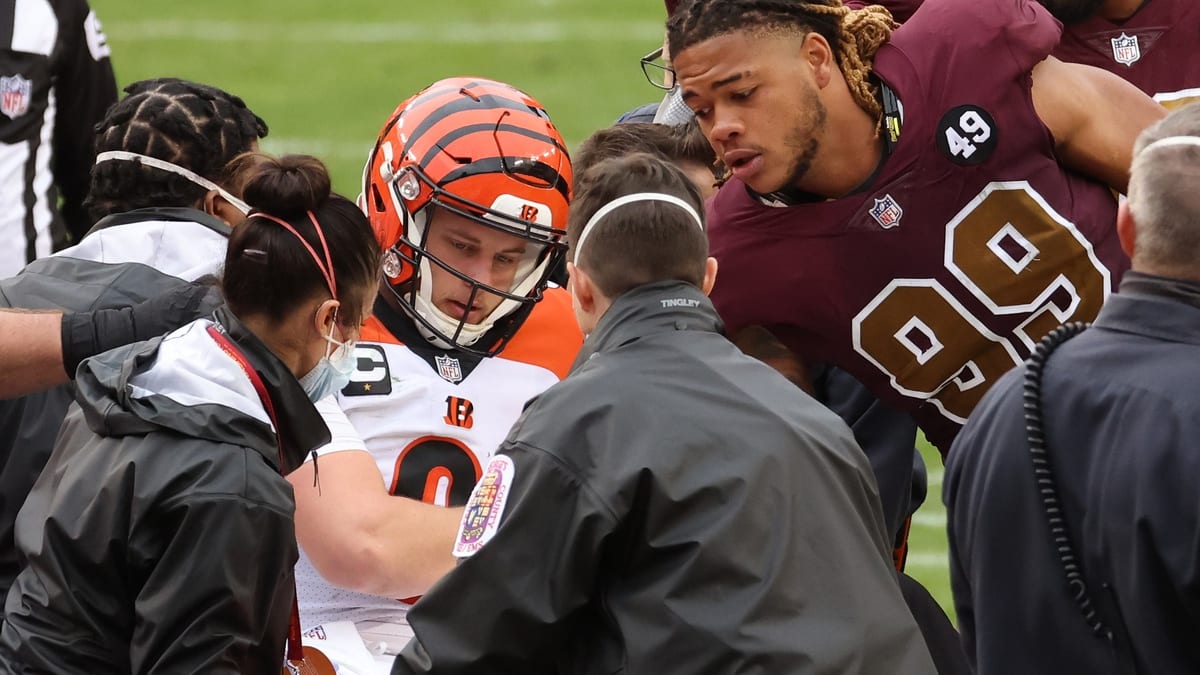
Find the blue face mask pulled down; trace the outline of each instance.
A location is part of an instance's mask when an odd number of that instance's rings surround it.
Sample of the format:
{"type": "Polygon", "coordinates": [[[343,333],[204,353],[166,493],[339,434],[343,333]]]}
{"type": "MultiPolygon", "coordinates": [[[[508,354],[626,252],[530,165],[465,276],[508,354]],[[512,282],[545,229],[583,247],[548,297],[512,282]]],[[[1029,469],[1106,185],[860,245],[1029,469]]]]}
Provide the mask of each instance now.
{"type": "Polygon", "coordinates": [[[325,356],[318,362],[314,368],[298,380],[310,400],[316,402],[345,388],[356,368],[355,349],[355,342],[351,340],[344,342],[340,342],[333,338],[333,327],[331,326],[330,333],[325,339],[330,343],[327,347],[325,356]]]}

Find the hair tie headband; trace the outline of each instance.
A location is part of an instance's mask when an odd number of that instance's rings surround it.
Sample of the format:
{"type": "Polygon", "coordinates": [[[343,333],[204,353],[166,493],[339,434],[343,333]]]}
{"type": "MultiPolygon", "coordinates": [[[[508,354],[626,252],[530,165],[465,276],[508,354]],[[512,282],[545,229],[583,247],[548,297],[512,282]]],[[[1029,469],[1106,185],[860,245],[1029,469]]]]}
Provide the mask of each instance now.
{"type": "Polygon", "coordinates": [[[259,217],[269,220],[282,226],[299,240],[311,255],[325,279],[334,299],[338,299],[335,278],[333,272],[333,266],[328,246],[321,227],[313,211],[310,210],[306,212],[315,229],[322,246],[325,260],[324,264],[314,248],[303,238],[293,226],[281,218],[262,212],[256,212],[251,217],[259,217]]]}
{"type": "Polygon", "coordinates": [[[109,161],[139,161],[143,165],[159,169],[180,176],[201,187],[211,190],[215,190],[227,201],[244,214],[249,214],[250,208],[245,202],[231,194],[220,186],[188,169],[173,163],[157,158],[137,153],[124,151],[107,151],[97,154],[95,161],[96,165],[109,161]]]}
{"type": "Polygon", "coordinates": [[[702,232],[704,231],[703,221],[693,207],[682,199],[673,195],[653,192],[642,192],[625,195],[607,203],[593,214],[581,230],[578,240],[575,245],[574,260],[579,260],[584,244],[594,225],[607,215],[616,209],[628,204],[646,201],[655,201],[668,203],[676,206],[687,212],[695,222],[702,232]]]}

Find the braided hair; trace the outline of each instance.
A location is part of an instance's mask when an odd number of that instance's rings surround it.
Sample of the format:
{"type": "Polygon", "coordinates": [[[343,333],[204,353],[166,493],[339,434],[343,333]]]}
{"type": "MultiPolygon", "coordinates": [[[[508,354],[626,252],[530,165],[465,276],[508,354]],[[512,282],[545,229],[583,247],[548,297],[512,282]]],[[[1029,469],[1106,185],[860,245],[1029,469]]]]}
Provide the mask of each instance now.
{"type": "MultiPolygon", "coordinates": [[[[136,82],[125,88],[126,97],[111,107],[101,122],[96,125],[95,148],[97,154],[108,151],[127,151],[158,158],[181,166],[219,184],[226,178],[225,167],[234,157],[253,148],[258,138],[266,136],[268,125],[247,107],[242,99],[217,88],[176,78],[160,78],[136,82]]],[[[84,204],[94,222],[109,214],[147,207],[184,207],[193,205],[204,196],[205,190],[182,177],[135,162],[103,162],[93,167],[89,195],[84,204]]]]}
{"type": "Polygon", "coordinates": [[[722,35],[741,30],[779,29],[819,33],[832,47],[851,93],[859,106],[878,120],[883,113],[878,100],[878,86],[869,78],[875,53],[886,42],[897,25],[888,10],[878,5],[872,5],[854,11],[842,4],[842,0],[686,0],[667,22],[669,53],[676,55],[689,47],[722,35]]]}

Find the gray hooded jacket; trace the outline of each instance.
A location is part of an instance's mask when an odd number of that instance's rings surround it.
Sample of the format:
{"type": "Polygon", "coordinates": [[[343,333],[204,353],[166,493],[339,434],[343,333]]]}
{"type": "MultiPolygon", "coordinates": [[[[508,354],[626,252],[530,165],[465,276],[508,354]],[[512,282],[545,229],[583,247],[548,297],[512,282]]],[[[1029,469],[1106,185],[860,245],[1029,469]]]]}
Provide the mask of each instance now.
{"type": "Polygon", "coordinates": [[[328,429],[288,368],[223,308],[212,321],[202,319],[162,338],[108,352],[81,364],[77,380],[77,405],[72,406],[50,460],[17,518],[15,538],[22,569],[8,595],[0,641],[0,672],[103,673],[280,673],[294,592],[292,567],[297,558],[292,488],[280,474],[298,466],[307,452],[329,441],[328,429]],[[282,455],[262,402],[245,373],[207,333],[212,324],[223,328],[264,381],[282,431],[282,455]]]}

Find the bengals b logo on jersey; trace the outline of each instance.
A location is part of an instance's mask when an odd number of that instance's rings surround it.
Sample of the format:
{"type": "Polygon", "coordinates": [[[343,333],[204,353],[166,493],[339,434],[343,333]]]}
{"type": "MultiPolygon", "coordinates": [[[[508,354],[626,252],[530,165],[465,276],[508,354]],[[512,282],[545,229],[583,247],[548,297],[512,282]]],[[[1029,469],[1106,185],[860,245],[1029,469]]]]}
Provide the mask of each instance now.
{"type": "Polygon", "coordinates": [[[473,413],[474,407],[471,401],[464,398],[453,396],[447,396],[446,401],[447,407],[446,414],[443,421],[449,425],[466,429],[470,429],[474,426],[473,413]]]}

